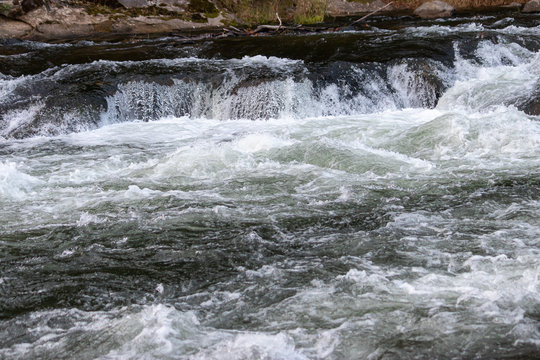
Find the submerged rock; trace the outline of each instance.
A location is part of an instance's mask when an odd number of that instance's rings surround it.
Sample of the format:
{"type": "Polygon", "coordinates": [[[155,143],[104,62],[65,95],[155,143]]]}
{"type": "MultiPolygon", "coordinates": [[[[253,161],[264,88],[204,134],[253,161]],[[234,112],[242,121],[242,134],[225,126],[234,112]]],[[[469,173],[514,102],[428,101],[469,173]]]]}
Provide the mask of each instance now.
{"type": "Polygon", "coordinates": [[[525,4],[522,10],[522,12],[527,13],[540,12],[540,0],[531,0],[525,4]]]}
{"type": "Polygon", "coordinates": [[[523,110],[526,114],[540,116],[540,97],[536,98],[537,99],[532,100],[523,107],[523,110]]]}
{"type": "Polygon", "coordinates": [[[516,106],[518,109],[523,111],[527,114],[531,115],[540,116],[540,85],[539,83],[534,91],[533,91],[531,96],[524,100],[517,102],[516,106]]]}
{"type": "Polygon", "coordinates": [[[432,19],[436,18],[449,17],[455,14],[455,8],[449,4],[442,1],[437,0],[433,1],[427,2],[418,7],[413,13],[423,19],[432,19]]]}

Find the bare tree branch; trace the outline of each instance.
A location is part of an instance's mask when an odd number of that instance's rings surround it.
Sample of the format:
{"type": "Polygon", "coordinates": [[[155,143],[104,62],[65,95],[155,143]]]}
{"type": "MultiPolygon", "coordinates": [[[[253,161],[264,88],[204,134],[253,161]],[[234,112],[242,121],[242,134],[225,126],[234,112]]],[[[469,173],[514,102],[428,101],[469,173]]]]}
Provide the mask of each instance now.
{"type": "Polygon", "coordinates": [[[388,4],[384,5],[384,6],[377,9],[359,19],[358,19],[350,24],[348,25],[351,26],[366,19],[368,17],[384,9],[392,4],[394,2],[389,2],[388,4]]]}

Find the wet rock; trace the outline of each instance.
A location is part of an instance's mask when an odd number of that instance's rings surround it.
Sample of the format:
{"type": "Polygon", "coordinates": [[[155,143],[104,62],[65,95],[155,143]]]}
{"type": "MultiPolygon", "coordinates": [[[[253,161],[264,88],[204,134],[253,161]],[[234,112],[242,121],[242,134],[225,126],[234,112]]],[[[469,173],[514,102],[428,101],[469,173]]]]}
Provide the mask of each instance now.
{"type": "Polygon", "coordinates": [[[455,8],[447,3],[440,0],[430,1],[423,4],[417,8],[413,13],[423,19],[429,19],[449,17],[455,13],[455,8]]]}
{"type": "Polygon", "coordinates": [[[515,104],[518,109],[524,111],[526,114],[540,116],[540,83],[536,87],[536,88],[528,98],[524,100],[519,101],[515,104]]]}
{"type": "Polygon", "coordinates": [[[105,79],[107,71],[98,67],[87,69],[83,67],[71,67],[75,71],[59,74],[53,77],[37,78],[27,83],[23,83],[13,90],[10,97],[0,101],[0,131],[4,136],[14,138],[24,138],[41,134],[58,135],[65,129],[72,131],[95,128],[100,120],[100,114],[107,109],[106,98],[115,92],[115,84],[105,79]],[[5,119],[14,111],[20,111],[24,109],[35,109],[26,121],[12,128],[1,128],[6,125],[5,119]]]}
{"type": "Polygon", "coordinates": [[[522,12],[527,13],[540,12],[540,0],[531,0],[525,4],[522,10],[522,12]]]}
{"type": "Polygon", "coordinates": [[[526,113],[526,114],[540,116],[540,82],[537,82],[530,90],[525,93],[520,95],[516,98],[514,100],[510,100],[505,103],[506,106],[513,105],[518,109],[526,113]]]}
{"type": "Polygon", "coordinates": [[[540,97],[533,100],[524,106],[523,109],[524,112],[530,115],[533,115],[540,116],[540,97]]]}

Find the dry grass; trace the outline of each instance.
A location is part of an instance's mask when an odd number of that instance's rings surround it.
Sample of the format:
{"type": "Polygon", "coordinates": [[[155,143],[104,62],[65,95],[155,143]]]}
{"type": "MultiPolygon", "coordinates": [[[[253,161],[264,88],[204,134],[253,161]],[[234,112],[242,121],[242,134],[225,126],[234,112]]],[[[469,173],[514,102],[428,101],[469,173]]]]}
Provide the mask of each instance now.
{"type": "Polygon", "coordinates": [[[223,8],[231,12],[242,22],[249,25],[277,23],[276,13],[278,13],[281,19],[286,22],[307,23],[314,23],[322,21],[325,13],[327,0],[217,0],[217,4],[223,8]]]}
{"type": "Polygon", "coordinates": [[[326,0],[297,0],[295,18],[295,22],[302,24],[312,24],[324,21],[323,20],[326,9],[326,0]]]}

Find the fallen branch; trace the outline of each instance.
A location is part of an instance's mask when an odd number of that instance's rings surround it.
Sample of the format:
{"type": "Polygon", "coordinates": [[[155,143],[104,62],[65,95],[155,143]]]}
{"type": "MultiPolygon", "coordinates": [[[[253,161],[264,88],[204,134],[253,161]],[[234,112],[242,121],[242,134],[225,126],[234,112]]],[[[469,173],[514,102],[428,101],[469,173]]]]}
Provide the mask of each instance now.
{"type": "Polygon", "coordinates": [[[347,26],[351,26],[355,24],[364,20],[370,16],[384,9],[392,4],[394,2],[389,2],[388,4],[384,5],[384,6],[377,9],[359,19],[358,19],[347,26]]]}
{"type": "Polygon", "coordinates": [[[233,26],[228,27],[230,28],[224,28],[223,31],[230,33],[228,34],[239,35],[246,35],[245,31],[243,31],[233,26]]]}
{"type": "Polygon", "coordinates": [[[292,26],[272,25],[259,25],[252,33],[254,34],[262,31],[271,30],[277,31],[281,29],[288,30],[300,30],[302,26],[303,25],[292,26]]]}
{"type": "Polygon", "coordinates": [[[277,25],[259,25],[254,31],[253,29],[253,33],[257,33],[266,30],[275,30],[275,31],[279,30],[281,26],[277,25]]]}
{"type": "Polygon", "coordinates": [[[229,27],[237,32],[241,33],[243,32],[239,29],[231,25],[229,27]]]}

